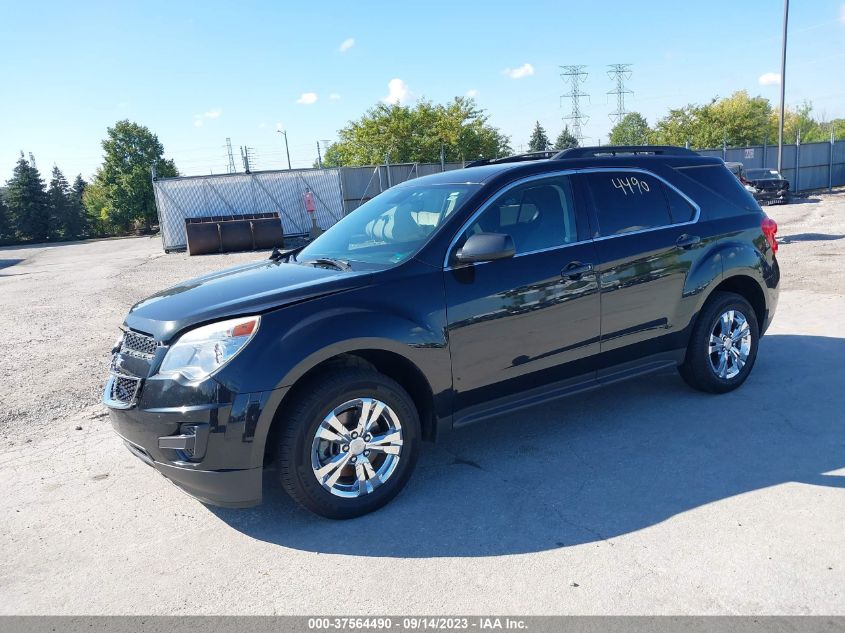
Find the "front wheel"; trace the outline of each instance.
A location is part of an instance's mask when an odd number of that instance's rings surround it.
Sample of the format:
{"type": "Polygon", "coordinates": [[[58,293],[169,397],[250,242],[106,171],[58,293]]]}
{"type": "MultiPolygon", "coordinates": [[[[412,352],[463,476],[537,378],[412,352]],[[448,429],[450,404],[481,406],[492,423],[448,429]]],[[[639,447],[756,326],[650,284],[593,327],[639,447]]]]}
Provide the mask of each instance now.
{"type": "Polygon", "coordinates": [[[281,484],[293,499],[316,514],[333,519],[348,519],[374,511],[387,503],[401,491],[413,471],[420,448],[420,421],[414,402],[401,386],[390,378],[370,369],[346,368],[327,371],[311,381],[292,404],[277,446],[281,484]]]}
{"type": "Polygon", "coordinates": [[[707,302],[698,317],[692,331],[684,363],[679,368],[680,374],[689,385],[699,390],[712,393],[724,393],[737,388],[747,379],[755,362],[759,339],[759,328],[755,312],[747,300],[738,294],[727,292],[716,292],[707,302]]]}

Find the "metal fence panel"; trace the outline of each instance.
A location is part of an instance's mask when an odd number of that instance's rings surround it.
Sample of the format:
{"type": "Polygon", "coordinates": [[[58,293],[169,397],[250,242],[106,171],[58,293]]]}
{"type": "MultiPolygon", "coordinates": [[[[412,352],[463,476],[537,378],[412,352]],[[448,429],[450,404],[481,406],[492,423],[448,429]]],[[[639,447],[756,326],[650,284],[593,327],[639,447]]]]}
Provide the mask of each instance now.
{"type": "MultiPolygon", "coordinates": [[[[845,141],[837,141],[832,144],[828,142],[807,143],[799,146],[793,144],[783,145],[782,174],[791,184],[791,189],[796,192],[845,185],[845,141]]],[[[766,145],[741,148],[712,148],[696,150],[700,155],[722,157],[729,162],[742,162],[747,169],[760,167],[776,169],[778,150],[777,145],[766,145]]]]}
{"type": "Polygon", "coordinates": [[[157,179],[153,183],[161,231],[163,248],[167,251],[186,248],[185,219],[190,217],[235,216],[257,213],[279,212],[285,235],[306,235],[311,227],[309,218],[304,208],[304,194],[307,187],[314,193],[317,223],[325,229],[336,222],[344,215],[339,169],[309,169],[237,174],[230,174],[162,179],[157,179]]]}
{"type": "Polygon", "coordinates": [[[365,202],[392,186],[411,179],[444,171],[449,171],[462,168],[463,163],[446,163],[443,167],[438,163],[431,164],[421,163],[404,163],[387,165],[356,167],[344,167],[340,169],[344,198],[344,209],[347,214],[365,202]]]}

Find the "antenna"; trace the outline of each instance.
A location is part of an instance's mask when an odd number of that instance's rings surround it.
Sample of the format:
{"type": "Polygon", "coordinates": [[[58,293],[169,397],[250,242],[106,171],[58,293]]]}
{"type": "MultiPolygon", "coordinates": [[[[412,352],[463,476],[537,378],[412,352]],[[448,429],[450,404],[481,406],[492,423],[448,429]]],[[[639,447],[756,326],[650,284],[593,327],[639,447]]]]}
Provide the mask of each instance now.
{"type": "Polygon", "coordinates": [[[625,94],[633,94],[633,92],[625,89],[625,81],[631,78],[631,64],[611,64],[607,73],[609,77],[615,81],[616,86],[615,90],[608,91],[607,95],[616,95],[617,101],[617,106],[616,111],[610,113],[609,116],[614,123],[620,122],[627,113],[625,106],[625,94]]]}
{"type": "Polygon", "coordinates": [[[585,137],[583,133],[583,127],[590,117],[582,113],[580,106],[580,98],[585,96],[588,100],[590,95],[582,91],[580,87],[585,81],[588,75],[585,71],[586,65],[569,65],[565,66],[561,66],[561,78],[564,82],[569,84],[571,88],[569,92],[561,96],[561,100],[567,98],[571,100],[571,107],[569,115],[562,118],[571,122],[572,133],[578,141],[580,145],[585,137]]]}
{"type": "Polygon", "coordinates": [[[228,154],[228,173],[235,173],[236,171],[231,140],[228,136],[226,139],[226,146],[228,154]]]}

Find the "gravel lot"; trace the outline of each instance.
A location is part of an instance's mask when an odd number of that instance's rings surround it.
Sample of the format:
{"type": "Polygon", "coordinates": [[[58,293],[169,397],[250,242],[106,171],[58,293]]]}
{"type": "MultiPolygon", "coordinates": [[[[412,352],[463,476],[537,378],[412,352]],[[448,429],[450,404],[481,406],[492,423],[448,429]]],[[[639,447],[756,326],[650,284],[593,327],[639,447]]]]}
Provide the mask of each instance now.
{"type": "Polygon", "coordinates": [[[117,328],[130,305],[151,292],[185,278],[265,256],[257,253],[200,257],[163,254],[157,239],[138,238],[0,250],[0,478],[5,484],[0,509],[0,614],[491,614],[845,614],[845,192],[768,210],[780,226],[783,289],[778,314],[762,345],[755,370],[742,390],[721,397],[691,392],[672,371],[456,432],[446,443],[426,447],[410,486],[386,510],[349,522],[329,522],[299,509],[276,489],[271,472],[265,482],[265,504],[249,511],[208,508],[188,497],[127,452],[111,430],[99,398],[117,328]]]}

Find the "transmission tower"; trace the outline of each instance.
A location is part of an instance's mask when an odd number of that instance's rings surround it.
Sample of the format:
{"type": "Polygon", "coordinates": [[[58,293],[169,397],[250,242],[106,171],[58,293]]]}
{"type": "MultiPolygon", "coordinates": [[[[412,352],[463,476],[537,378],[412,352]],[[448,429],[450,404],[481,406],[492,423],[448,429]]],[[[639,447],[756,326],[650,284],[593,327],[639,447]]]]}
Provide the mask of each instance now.
{"type": "Polygon", "coordinates": [[[627,113],[625,106],[625,94],[633,94],[633,92],[625,89],[625,81],[631,78],[631,64],[611,64],[607,73],[610,78],[615,81],[615,89],[607,92],[608,95],[616,95],[617,104],[616,111],[610,113],[609,116],[614,123],[620,122],[627,113]]]}
{"type": "Polygon", "coordinates": [[[226,139],[226,146],[228,154],[228,173],[235,173],[236,171],[231,140],[228,136],[226,139]]]}
{"type": "Polygon", "coordinates": [[[571,122],[572,133],[578,141],[580,145],[585,137],[583,134],[583,127],[590,117],[582,113],[580,106],[580,100],[583,96],[589,99],[589,95],[580,89],[589,74],[585,71],[586,65],[568,65],[566,66],[561,66],[561,79],[571,87],[569,92],[561,96],[561,100],[567,98],[571,100],[571,107],[569,115],[562,118],[571,122]]]}

